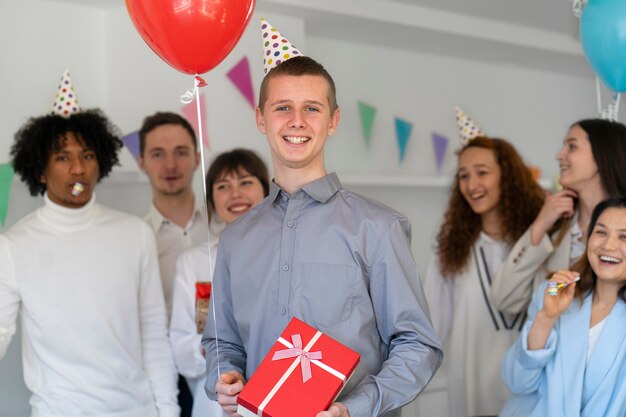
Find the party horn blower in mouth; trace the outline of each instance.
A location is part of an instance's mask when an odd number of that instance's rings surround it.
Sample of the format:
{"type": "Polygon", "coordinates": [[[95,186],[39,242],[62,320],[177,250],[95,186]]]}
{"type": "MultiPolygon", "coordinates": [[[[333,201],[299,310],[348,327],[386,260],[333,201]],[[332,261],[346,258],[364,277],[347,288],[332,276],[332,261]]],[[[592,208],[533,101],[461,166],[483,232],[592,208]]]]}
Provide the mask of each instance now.
{"type": "Polygon", "coordinates": [[[84,191],[85,187],[82,183],[78,182],[76,182],[73,187],[71,191],[72,195],[74,196],[78,196],[84,191]]]}

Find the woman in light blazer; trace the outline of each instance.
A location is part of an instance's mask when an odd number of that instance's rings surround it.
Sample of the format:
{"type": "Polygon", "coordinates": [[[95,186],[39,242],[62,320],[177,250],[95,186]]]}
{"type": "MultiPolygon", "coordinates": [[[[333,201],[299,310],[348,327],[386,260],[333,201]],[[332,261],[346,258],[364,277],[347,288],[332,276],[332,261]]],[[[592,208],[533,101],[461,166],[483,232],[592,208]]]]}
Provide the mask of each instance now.
{"type": "Polygon", "coordinates": [[[608,197],[617,197],[626,195],[626,127],[620,123],[599,119],[588,119],[574,123],[570,128],[561,148],[556,157],[559,163],[562,190],[548,196],[538,216],[529,228],[516,242],[501,269],[495,275],[491,289],[493,303],[501,310],[510,313],[524,312],[530,302],[533,291],[554,271],[567,268],[581,256],[584,250],[585,231],[595,205],[608,197]]]}
{"type": "Polygon", "coordinates": [[[540,286],[534,297],[528,312],[529,317],[518,340],[506,354],[502,367],[502,376],[512,395],[499,417],[512,417],[516,416],[621,417],[626,416],[626,198],[616,198],[601,202],[592,213],[587,240],[586,254],[568,270],[560,270],[540,286]]]}

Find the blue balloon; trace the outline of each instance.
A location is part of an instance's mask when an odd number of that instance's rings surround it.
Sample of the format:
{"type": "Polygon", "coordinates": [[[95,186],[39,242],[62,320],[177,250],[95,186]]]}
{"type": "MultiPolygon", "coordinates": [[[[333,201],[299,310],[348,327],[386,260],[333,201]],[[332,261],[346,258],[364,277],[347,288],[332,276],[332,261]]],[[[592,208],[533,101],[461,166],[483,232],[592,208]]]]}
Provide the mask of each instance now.
{"type": "Polygon", "coordinates": [[[626,92],[626,0],[590,0],[583,10],[580,22],[580,32],[583,49],[588,60],[595,72],[603,82],[615,92],[626,92]]]}

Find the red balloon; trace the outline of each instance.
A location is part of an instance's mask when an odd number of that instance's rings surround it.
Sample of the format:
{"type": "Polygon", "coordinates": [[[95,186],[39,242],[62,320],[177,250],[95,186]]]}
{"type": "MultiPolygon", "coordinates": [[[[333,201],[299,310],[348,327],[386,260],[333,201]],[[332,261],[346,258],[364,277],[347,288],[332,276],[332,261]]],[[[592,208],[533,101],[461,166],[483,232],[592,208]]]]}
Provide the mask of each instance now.
{"type": "Polygon", "coordinates": [[[177,70],[192,75],[205,73],[217,66],[230,52],[239,40],[252,15],[256,0],[126,0],[126,5],[133,24],[148,46],[162,59],[177,70]]]}

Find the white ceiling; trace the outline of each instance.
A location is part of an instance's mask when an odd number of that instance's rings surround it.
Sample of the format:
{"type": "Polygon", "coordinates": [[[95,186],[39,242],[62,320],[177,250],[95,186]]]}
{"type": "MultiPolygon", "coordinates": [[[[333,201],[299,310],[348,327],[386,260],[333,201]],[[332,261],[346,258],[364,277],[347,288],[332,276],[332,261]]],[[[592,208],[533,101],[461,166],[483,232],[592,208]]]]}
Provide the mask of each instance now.
{"type": "MultiPolygon", "coordinates": [[[[575,35],[577,31],[578,21],[574,16],[572,10],[573,0],[381,0],[391,3],[399,3],[408,6],[419,6],[459,14],[519,25],[567,34],[575,35]]],[[[124,4],[124,0],[47,0],[52,1],[79,4],[85,6],[106,9],[113,8],[124,4]]],[[[263,5],[265,0],[257,0],[257,5],[263,5]]]]}
{"type": "MultiPolygon", "coordinates": [[[[573,13],[573,0],[257,0],[256,7],[266,12],[288,15],[304,19],[307,34],[318,37],[343,40],[415,51],[420,53],[437,54],[469,59],[486,61],[504,65],[520,65],[538,69],[589,77],[592,73],[584,58],[578,39],[578,20],[573,13]]],[[[48,0],[104,9],[124,6],[124,0],[48,0]]]]}
{"type": "Polygon", "coordinates": [[[417,5],[440,10],[509,23],[568,34],[577,34],[578,19],[573,15],[573,0],[384,0],[389,2],[402,3],[408,5],[417,5]]]}

